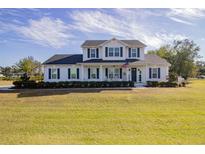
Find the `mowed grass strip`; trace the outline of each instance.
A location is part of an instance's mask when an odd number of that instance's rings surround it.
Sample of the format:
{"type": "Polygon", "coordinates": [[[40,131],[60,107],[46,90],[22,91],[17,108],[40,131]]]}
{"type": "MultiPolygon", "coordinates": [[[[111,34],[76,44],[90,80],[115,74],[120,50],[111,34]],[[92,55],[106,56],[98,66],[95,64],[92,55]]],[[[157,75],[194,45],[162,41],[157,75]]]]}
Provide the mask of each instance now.
{"type": "Polygon", "coordinates": [[[51,90],[22,90],[11,92],[0,93],[0,144],[205,144],[205,80],[194,80],[185,88],[152,88],[129,90],[99,90],[93,91],[51,90]]]}

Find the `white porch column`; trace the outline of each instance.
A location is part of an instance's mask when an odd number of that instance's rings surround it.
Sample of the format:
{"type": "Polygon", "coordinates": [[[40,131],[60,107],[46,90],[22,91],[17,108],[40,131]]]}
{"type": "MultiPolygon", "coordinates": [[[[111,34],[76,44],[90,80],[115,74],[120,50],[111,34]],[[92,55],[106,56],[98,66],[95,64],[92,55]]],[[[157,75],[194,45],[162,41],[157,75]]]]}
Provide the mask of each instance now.
{"type": "Polygon", "coordinates": [[[127,66],[126,71],[126,81],[129,81],[129,68],[127,66]]]}
{"type": "Polygon", "coordinates": [[[84,81],[84,67],[85,66],[81,65],[81,81],[84,81]]]}
{"type": "Polygon", "coordinates": [[[99,72],[100,76],[100,81],[103,81],[103,69],[101,64],[100,66],[100,74],[99,72]]]}

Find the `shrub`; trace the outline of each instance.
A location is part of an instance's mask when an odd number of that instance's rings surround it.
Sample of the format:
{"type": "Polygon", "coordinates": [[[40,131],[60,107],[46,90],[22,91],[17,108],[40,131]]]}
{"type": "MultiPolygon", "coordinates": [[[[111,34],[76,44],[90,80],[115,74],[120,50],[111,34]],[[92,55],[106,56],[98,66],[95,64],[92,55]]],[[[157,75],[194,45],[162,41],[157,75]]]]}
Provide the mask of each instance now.
{"type": "Polygon", "coordinates": [[[165,82],[151,81],[147,81],[147,87],[176,87],[179,85],[175,82],[169,82],[171,81],[165,82]]]}
{"type": "Polygon", "coordinates": [[[159,86],[159,82],[157,81],[147,81],[147,87],[158,87],[159,86]]]}
{"type": "Polygon", "coordinates": [[[27,81],[14,81],[13,83],[16,89],[17,88],[51,88],[91,88],[108,87],[134,87],[134,82],[128,81],[118,81],[110,82],[106,81],[100,82],[91,81],[91,82],[86,81],[80,82],[82,81],[74,81],[56,82],[38,82],[31,80],[27,81]]]}

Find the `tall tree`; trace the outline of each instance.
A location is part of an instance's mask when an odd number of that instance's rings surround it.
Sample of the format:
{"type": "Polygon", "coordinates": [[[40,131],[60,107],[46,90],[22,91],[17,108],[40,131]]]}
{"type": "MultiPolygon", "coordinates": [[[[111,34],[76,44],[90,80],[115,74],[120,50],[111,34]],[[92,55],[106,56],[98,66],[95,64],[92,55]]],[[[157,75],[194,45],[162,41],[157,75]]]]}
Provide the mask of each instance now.
{"type": "Polygon", "coordinates": [[[40,73],[41,69],[41,63],[36,60],[35,61],[33,57],[29,57],[21,59],[18,63],[16,63],[17,68],[21,71],[27,74],[28,75],[35,75],[36,73],[40,73]]]}
{"type": "Polygon", "coordinates": [[[180,76],[184,77],[186,79],[195,75],[196,73],[196,69],[195,60],[200,57],[199,56],[198,53],[200,49],[199,46],[192,41],[187,39],[179,41],[177,40],[173,41],[173,43],[162,47],[160,49],[152,51],[148,51],[149,54],[156,54],[161,57],[166,59],[171,65],[170,70],[171,73],[175,73],[180,76]]]}

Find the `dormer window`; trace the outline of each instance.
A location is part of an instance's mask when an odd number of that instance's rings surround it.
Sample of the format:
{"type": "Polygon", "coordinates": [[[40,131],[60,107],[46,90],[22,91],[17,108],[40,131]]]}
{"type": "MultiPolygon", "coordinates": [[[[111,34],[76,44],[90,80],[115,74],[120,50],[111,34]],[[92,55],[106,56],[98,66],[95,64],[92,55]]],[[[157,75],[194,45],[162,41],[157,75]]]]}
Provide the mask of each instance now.
{"type": "Polygon", "coordinates": [[[120,48],[118,47],[112,48],[114,47],[109,47],[109,55],[108,53],[109,57],[119,57],[120,55],[120,48]]]}
{"type": "Polygon", "coordinates": [[[129,48],[129,57],[132,58],[139,58],[140,56],[140,48],[129,48]]]}
{"type": "Polygon", "coordinates": [[[96,49],[95,48],[91,48],[90,57],[92,58],[96,58],[96,49]]]}
{"type": "Polygon", "coordinates": [[[99,58],[99,49],[97,48],[88,48],[87,51],[87,58],[99,58]]]}

